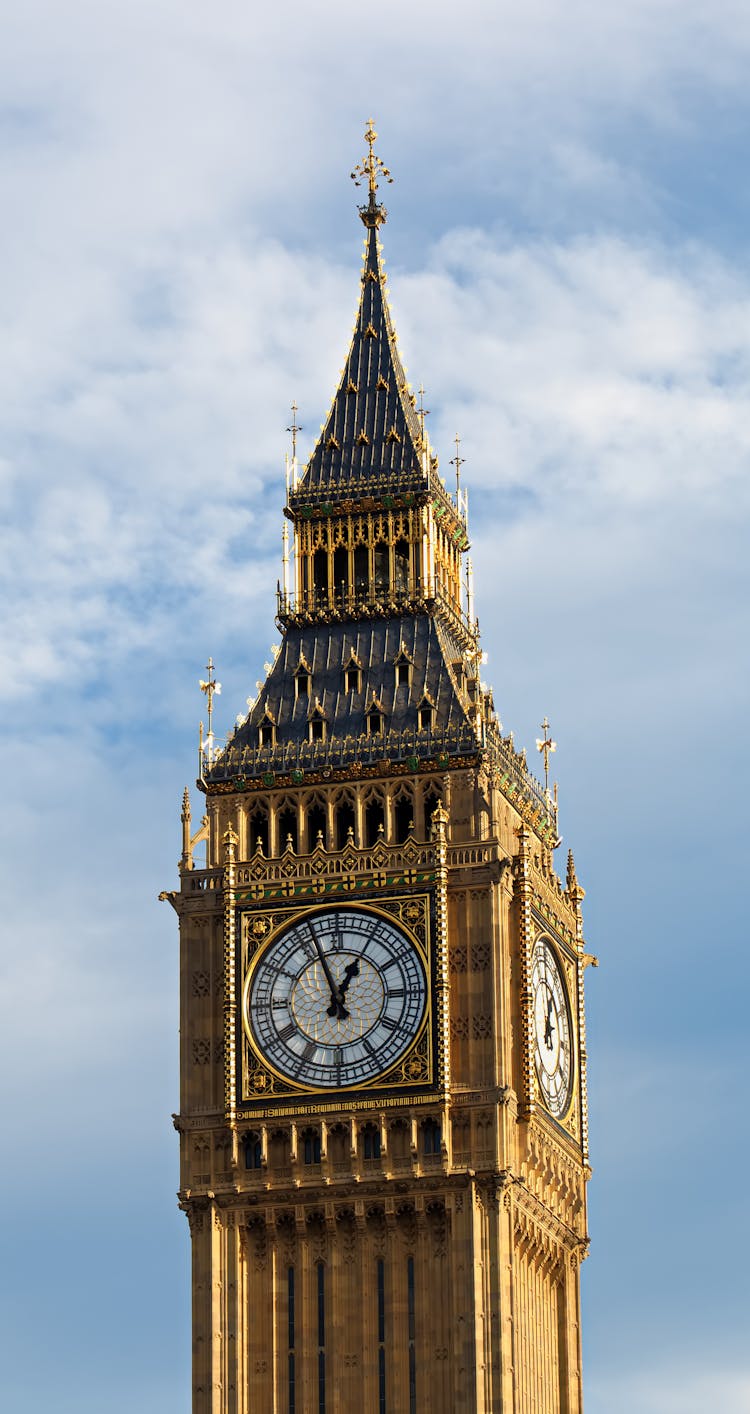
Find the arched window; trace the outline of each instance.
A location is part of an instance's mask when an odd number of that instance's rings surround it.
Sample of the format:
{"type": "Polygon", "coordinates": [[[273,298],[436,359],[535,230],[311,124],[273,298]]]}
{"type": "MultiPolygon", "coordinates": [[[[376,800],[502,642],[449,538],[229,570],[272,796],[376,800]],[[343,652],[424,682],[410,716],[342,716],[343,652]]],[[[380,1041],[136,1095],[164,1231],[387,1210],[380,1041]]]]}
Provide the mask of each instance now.
{"type": "Polygon", "coordinates": [[[378,840],[383,838],[385,823],[384,805],[379,798],[373,798],[368,803],[365,810],[365,822],[366,842],[368,847],[372,847],[378,840]]]}
{"type": "Polygon", "coordinates": [[[395,802],[394,815],[395,837],[397,843],[404,843],[414,826],[414,806],[411,794],[404,794],[395,802]]]}
{"type": "Polygon", "coordinates": [[[376,594],[388,590],[389,572],[389,550],[386,544],[379,543],[375,546],[374,557],[374,579],[376,594]]]}
{"type": "Polygon", "coordinates": [[[244,1161],[246,1169],[257,1170],[262,1167],[262,1152],[260,1135],[252,1133],[245,1136],[243,1145],[244,1151],[244,1161]]]}
{"type": "Polygon", "coordinates": [[[321,1160],[321,1139],[319,1131],[311,1130],[305,1130],[302,1136],[302,1154],[304,1165],[320,1164],[321,1160]]]}
{"type": "Polygon", "coordinates": [[[349,556],[346,548],[340,546],[335,549],[333,561],[334,587],[335,595],[342,599],[346,598],[349,588],[349,556]]]}
{"type": "Polygon", "coordinates": [[[363,1158],[367,1161],[379,1160],[381,1156],[381,1137],[379,1128],[373,1124],[367,1124],[362,1131],[363,1158]]]}
{"type": "Polygon", "coordinates": [[[335,825],[336,847],[340,851],[346,846],[350,829],[354,835],[355,823],[355,817],[354,804],[347,800],[338,803],[335,812],[335,825]]]}
{"type": "Polygon", "coordinates": [[[313,580],[316,598],[326,600],[328,592],[328,552],[323,549],[319,549],[314,552],[313,561],[313,580]]]}
{"type": "Polygon", "coordinates": [[[326,848],[327,834],[327,819],[325,807],[319,803],[314,803],[307,810],[307,828],[308,850],[311,851],[319,844],[326,848]]]}
{"type": "Polygon", "coordinates": [[[369,551],[366,545],[357,545],[354,551],[354,572],[355,590],[359,596],[366,598],[369,594],[369,551]]]}
{"type": "Polygon", "coordinates": [[[442,1130],[440,1122],[433,1118],[425,1120],[422,1129],[422,1147],[424,1155],[439,1155],[441,1151],[442,1130]]]}
{"type": "Polygon", "coordinates": [[[291,843],[291,848],[295,853],[297,849],[297,812],[293,807],[288,806],[279,813],[278,822],[279,851],[283,852],[291,843]]]}
{"type": "Polygon", "coordinates": [[[403,540],[398,540],[394,546],[394,589],[397,594],[407,594],[409,587],[409,543],[403,540]]]}
{"type": "Polygon", "coordinates": [[[258,849],[267,856],[269,847],[268,812],[261,806],[256,806],[249,818],[248,832],[249,838],[249,848],[251,853],[258,849]]]}

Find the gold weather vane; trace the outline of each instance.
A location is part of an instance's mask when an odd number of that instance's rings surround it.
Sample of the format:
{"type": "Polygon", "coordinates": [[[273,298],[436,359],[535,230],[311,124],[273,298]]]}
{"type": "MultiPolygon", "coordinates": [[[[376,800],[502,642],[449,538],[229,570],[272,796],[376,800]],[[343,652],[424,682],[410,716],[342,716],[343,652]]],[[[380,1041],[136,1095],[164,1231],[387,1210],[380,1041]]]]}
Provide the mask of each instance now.
{"type": "Polygon", "coordinates": [[[215,669],[211,656],[206,667],[208,675],[207,680],[199,679],[199,688],[207,698],[207,707],[208,725],[207,742],[210,752],[213,742],[212,722],[213,704],[214,695],[221,695],[221,684],[215,680],[215,669]]]}
{"type": "Polygon", "coordinates": [[[548,734],[550,725],[546,715],[541,725],[545,738],[536,740],[536,745],[539,752],[543,754],[545,778],[545,792],[549,796],[549,755],[557,750],[557,743],[550,738],[548,734]]]}

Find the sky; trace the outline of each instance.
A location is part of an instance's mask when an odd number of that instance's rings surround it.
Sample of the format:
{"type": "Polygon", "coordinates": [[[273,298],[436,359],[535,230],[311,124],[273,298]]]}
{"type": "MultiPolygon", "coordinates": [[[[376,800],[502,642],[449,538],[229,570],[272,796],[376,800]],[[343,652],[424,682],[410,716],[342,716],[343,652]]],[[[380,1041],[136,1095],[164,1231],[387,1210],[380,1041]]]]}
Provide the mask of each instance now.
{"type": "Polygon", "coordinates": [[[586,1414],[745,1414],[750,1406],[748,1252],[747,999],[750,983],[744,898],[750,562],[750,263],[747,256],[750,9],[738,0],[601,0],[382,1],[375,11],[334,0],[273,8],[192,0],[28,0],[4,10],[0,51],[0,553],[5,771],[3,940],[0,949],[0,1079],[4,1148],[0,1186],[0,1396],[12,1414],[180,1414],[189,1408],[189,1261],[187,1224],[177,1209],[177,923],[158,891],[176,886],[181,790],[195,779],[200,679],[210,653],[223,686],[215,725],[229,731],[269,660],[291,402],[298,403],[302,456],[310,452],[343,364],[357,302],[362,233],[350,178],[370,115],[393,178],[383,236],[392,310],[411,383],[425,385],[429,436],[446,472],[459,433],[470,502],[477,607],[499,716],[531,754],[545,713],[557,743],[561,830],[585,889],[585,942],[601,963],[586,973],[591,1113],[590,1255],[582,1270],[586,1414]]]}

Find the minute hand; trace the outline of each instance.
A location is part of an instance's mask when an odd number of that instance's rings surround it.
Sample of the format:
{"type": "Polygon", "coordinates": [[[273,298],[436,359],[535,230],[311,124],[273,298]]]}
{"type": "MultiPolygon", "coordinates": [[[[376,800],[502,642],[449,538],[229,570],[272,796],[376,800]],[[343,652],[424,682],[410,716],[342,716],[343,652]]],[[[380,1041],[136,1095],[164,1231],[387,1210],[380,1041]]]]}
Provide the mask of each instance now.
{"type": "Polygon", "coordinates": [[[307,925],[321,963],[331,995],[331,1007],[330,1014],[337,1015],[342,1019],[346,1019],[347,1013],[344,1007],[341,991],[335,982],[318,937],[310,924],[307,925]]]}

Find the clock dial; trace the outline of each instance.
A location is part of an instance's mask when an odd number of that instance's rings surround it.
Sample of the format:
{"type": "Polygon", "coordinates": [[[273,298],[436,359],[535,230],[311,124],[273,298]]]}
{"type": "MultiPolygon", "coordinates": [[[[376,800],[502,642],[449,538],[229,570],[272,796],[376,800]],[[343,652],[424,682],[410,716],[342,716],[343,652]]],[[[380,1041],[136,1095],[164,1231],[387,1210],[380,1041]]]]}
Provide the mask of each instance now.
{"type": "Polygon", "coordinates": [[[415,945],[391,919],[365,909],[341,908],[324,910],[299,918],[274,939],[255,957],[244,986],[244,1024],[250,1041],[263,1059],[285,1078],[310,1088],[344,1088],[370,1082],[387,1071],[413,1043],[425,1019],[427,991],[424,967],[415,945]]]}
{"type": "Polygon", "coordinates": [[[532,986],[534,1017],[534,1042],[536,1075],[542,1098],[547,1108],[554,1117],[559,1118],[565,1113],[570,1102],[572,1086],[572,1053],[570,1016],[565,985],[557,957],[550,943],[544,938],[539,938],[534,949],[532,967],[532,986]]]}

